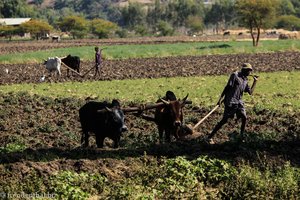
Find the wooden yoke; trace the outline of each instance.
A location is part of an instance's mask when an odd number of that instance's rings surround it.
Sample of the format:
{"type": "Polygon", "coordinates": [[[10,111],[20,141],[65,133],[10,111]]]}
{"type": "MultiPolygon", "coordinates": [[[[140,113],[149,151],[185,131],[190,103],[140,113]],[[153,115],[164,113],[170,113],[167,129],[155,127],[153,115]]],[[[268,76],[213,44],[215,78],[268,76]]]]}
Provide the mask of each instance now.
{"type": "MultiPolygon", "coordinates": [[[[159,103],[147,105],[142,105],[138,107],[134,107],[122,108],[122,110],[124,113],[129,112],[135,112],[139,111],[140,112],[146,110],[153,109],[158,107],[163,106],[166,104],[162,102],[159,102],[159,103]]],[[[192,101],[187,100],[185,103],[186,104],[192,104],[192,101]]]]}

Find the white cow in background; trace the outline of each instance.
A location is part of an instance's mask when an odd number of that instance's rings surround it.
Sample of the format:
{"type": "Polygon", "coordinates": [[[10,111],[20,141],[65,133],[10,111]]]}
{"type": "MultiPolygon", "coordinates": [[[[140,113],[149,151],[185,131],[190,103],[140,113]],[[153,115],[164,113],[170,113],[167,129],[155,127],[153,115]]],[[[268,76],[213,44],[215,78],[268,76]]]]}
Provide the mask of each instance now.
{"type": "Polygon", "coordinates": [[[60,69],[61,67],[61,59],[57,57],[48,57],[47,61],[46,59],[44,63],[44,64],[46,68],[49,71],[50,75],[52,72],[57,72],[59,75],[60,77],[61,73],[60,69]]]}

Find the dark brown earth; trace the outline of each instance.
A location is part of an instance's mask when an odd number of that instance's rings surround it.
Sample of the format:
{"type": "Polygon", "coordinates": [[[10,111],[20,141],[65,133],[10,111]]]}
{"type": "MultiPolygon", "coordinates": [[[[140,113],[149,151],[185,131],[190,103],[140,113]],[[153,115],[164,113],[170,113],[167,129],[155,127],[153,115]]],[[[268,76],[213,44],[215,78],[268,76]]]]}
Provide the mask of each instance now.
{"type": "MultiPolygon", "coordinates": [[[[231,55],[218,55],[196,56],[183,56],[177,57],[155,58],[136,59],[116,60],[104,60],[101,69],[102,76],[96,80],[128,79],[148,78],[171,77],[182,76],[186,77],[190,76],[213,75],[229,74],[234,71],[238,70],[242,63],[249,62],[254,66],[254,72],[292,71],[300,69],[300,52],[282,52],[278,53],[243,54],[231,55]]],[[[48,73],[42,64],[0,64],[0,84],[27,83],[38,83],[40,78],[44,74],[48,76],[48,73]],[[5,71],[5,68],[9,70],[8,75],[5,71]]],[[[66,69],[62,66],[62,71],[63,75],[59,78],[53,75],[51,78],[47,77],[46,82],[51,80],[56,82],[73,81],[95,80],[93,76],[94,72],[93,70],[83,78],[76,75],[67,77],[66,69]]],[[[81,74],[85,74],[94,64],[91,60],[90,62],[82,62],[81,67],[81,74]]]]}

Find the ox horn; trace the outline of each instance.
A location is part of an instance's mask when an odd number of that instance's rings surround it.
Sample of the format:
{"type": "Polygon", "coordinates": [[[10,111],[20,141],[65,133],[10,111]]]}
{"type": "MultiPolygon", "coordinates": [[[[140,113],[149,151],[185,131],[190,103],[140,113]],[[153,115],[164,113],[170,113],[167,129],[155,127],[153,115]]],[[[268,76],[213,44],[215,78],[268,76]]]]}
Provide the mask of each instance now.
{"type": "Polygon", "coordinates": [[[161,98],[160,99],[164,104],[169,105],[170,103],[170,102],[165,100],[161,98]]]}
{"type": "Polygon", "coordinates": [[[112,112],[112,109],[111,109],[107,107],[105,107],[105,110],[111,112],[112,112]]]}
{"type": "Polygon", "coordinates": [[[100,109],[102,110],[97,110],[97,113],[103,113],[107,110],[105,109],[100,109]]]}
{"type": "Polygon", "coordinates": [[[186,97],[183,98],[182,102],[184,105],[189,95],[188,93],[186,96],[186,97]]]}
{"type": "Polygon", "coordinates": [[[106,107],[104,109],[98,110],[97,109],[97,113],[103,113],[107,111],[111,112],[112,110],[110,108],[106,107]]]}

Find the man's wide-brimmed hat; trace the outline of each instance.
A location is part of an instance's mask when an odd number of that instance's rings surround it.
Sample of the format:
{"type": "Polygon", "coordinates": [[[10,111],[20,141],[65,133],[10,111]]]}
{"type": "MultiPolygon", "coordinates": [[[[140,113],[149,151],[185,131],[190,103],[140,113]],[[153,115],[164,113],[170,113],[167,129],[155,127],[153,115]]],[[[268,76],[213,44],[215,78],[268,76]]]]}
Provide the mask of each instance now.
{"type": "Polygon", "coordinates": [[[243,63],[242,68],[242,69],[247,70],[248,70],[252,71],[253,69],[251,64],[249,63],[243,63]]]}

